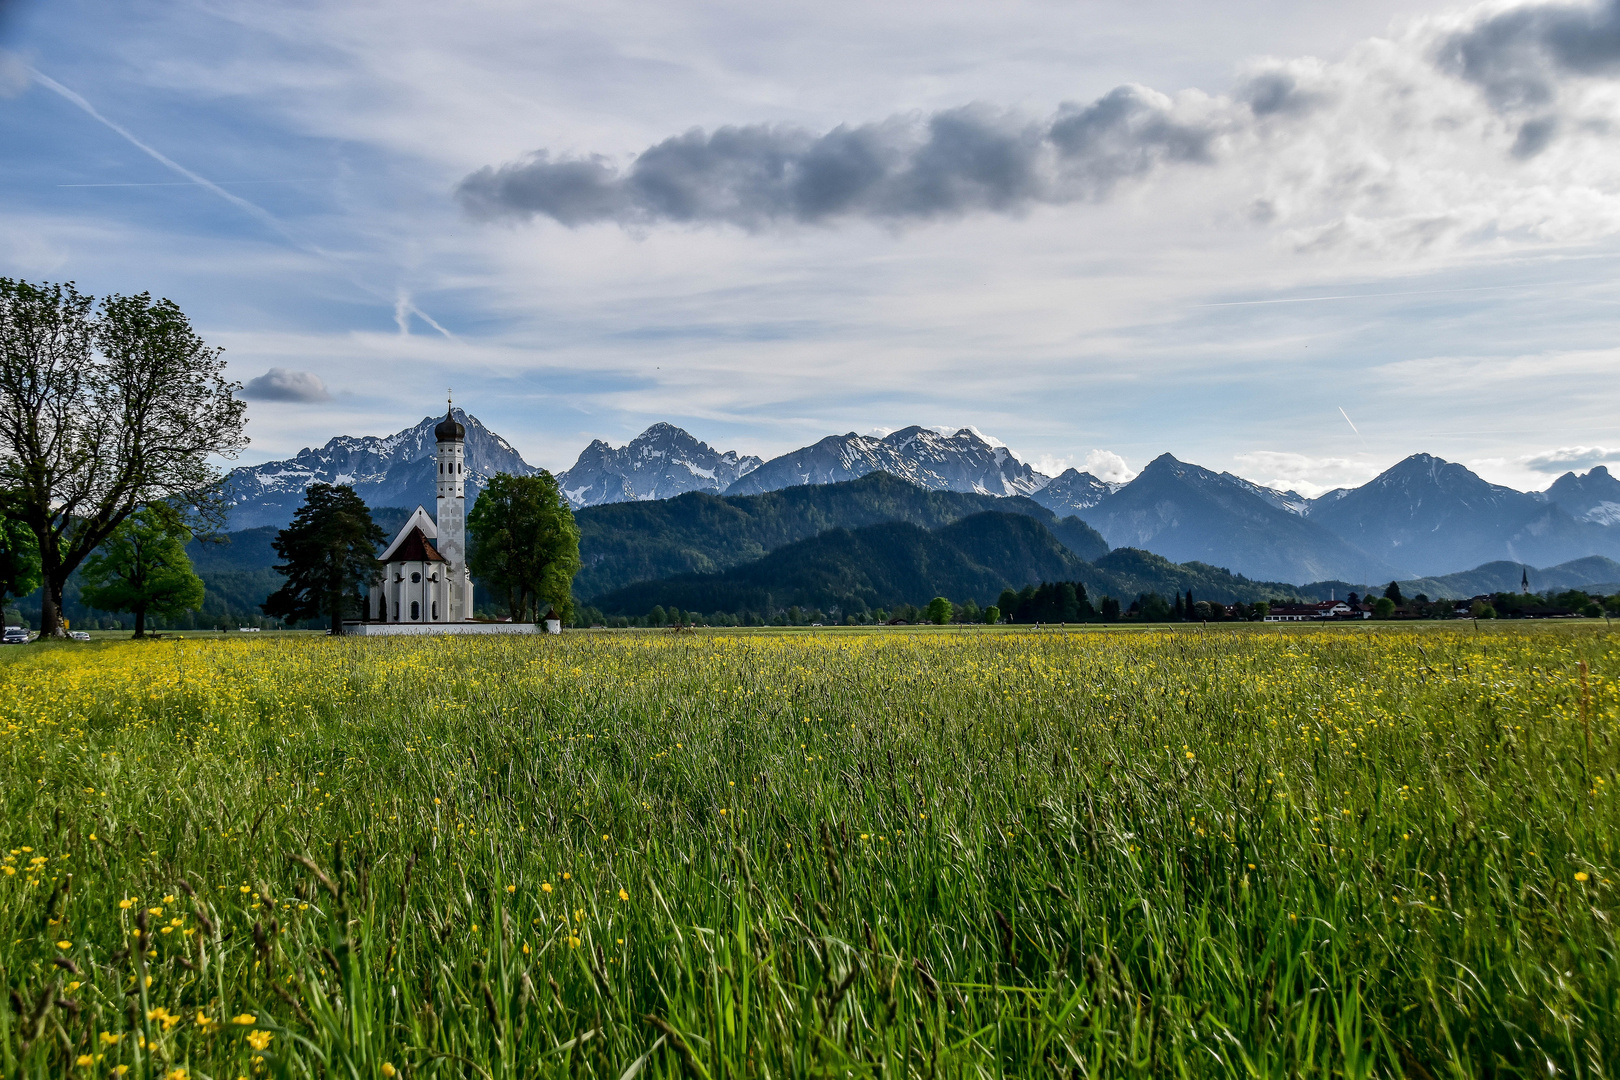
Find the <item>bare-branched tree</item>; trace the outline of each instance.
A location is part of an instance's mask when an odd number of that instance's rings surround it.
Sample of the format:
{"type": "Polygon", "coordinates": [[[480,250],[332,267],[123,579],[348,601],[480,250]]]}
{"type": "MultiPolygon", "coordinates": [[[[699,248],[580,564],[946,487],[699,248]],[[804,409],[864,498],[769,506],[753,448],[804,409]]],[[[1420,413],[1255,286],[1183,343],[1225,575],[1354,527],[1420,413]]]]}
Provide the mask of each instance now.
{"type": "Polygon", "coordinates": [[[220,349],[207,346],[175,303],[145,295],[96,298],[78,293],[73,284],[34,284],[0,277],[0,477],[16,513],[37,538],[43,587],[41,635],[62,637],[61,595],[68,576],[136,509],[155,502],[217,510],[221,474],[210,458],[232,458],[246,445],[244,403],[234,396],[241,386],[226,379],[220,349]]]}

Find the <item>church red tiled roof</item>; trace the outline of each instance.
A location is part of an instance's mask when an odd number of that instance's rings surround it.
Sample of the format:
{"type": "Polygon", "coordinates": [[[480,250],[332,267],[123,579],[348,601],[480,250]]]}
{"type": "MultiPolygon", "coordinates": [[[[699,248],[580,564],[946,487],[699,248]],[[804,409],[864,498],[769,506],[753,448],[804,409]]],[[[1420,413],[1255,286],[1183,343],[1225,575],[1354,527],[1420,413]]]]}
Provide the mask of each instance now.
{"type": "Polygon", "coordinates": [[[443,562],[447,561],[427,540],[420,527],[412,529],[392,555],[390,562],[443,562]]]}

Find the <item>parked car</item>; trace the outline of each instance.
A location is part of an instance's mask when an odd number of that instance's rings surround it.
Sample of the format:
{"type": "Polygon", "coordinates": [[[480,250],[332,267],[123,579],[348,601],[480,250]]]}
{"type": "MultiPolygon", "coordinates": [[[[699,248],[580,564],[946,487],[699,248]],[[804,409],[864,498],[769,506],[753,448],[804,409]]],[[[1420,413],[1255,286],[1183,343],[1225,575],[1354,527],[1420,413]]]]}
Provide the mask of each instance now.
{"type": "Polygon", "coordinates": [[[89,632],[79,631],[69,631],[69,638],[76,641],[88,641],[92,640],[89,632]]]}
{"type": "Polygon", "coordinates": [[[26,644],[30,639],[28,628],[17,626],[6,626],[0,637],[0,644],[26,644]]]}

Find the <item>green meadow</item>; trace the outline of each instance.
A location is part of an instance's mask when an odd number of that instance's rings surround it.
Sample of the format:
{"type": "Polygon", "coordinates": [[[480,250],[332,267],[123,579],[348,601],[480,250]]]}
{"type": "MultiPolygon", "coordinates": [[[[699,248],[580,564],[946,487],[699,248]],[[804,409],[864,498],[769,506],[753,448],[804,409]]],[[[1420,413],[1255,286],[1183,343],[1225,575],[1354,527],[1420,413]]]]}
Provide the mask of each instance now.
{"type": "Polygon", "coordinates": [[[559,638],[363,640],[292,636],[35,645],[0,651],[0,758],[5,806],[0,901],[0,1072],[6,1077],[1033,1077],[1605,1077],[1620,1059],[1620,962],[1615,936],[1620,641],[1598,625],[1469,625],[1012,632],[568,633],[559,638]]]}

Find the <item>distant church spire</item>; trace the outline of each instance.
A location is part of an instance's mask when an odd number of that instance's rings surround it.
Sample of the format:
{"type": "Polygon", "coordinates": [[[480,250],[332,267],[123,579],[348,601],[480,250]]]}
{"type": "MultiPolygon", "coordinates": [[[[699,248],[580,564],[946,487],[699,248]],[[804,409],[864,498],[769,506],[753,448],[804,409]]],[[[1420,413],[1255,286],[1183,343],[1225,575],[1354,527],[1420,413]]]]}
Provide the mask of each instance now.
{"type": "Polygon", "coordinates": [[[1521,587],[1524,594],[1528,595],[1530,591],[1527,572],[1527,566],[1522,567],[1521,587]]]}

